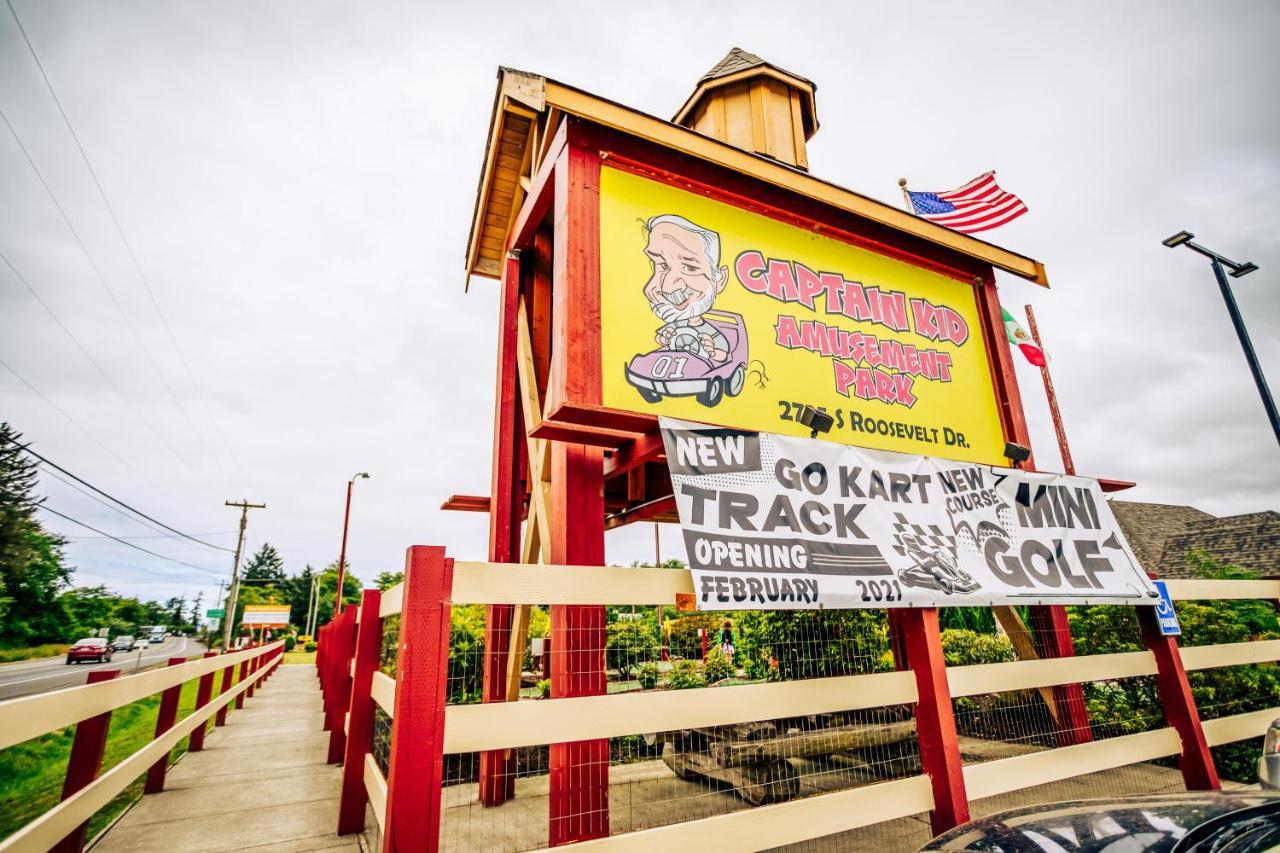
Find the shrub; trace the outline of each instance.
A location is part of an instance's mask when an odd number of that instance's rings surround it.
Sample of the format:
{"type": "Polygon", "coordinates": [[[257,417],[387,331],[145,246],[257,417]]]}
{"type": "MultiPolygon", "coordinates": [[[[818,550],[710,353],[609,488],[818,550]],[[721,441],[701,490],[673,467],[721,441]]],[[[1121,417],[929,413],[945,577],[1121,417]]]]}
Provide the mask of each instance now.
{"type": "Polygon", "coordinates": [[[736,649],[749,660],[755,673],[763,672],[772,680],[789,680],[865,673],[892,669],[892,663],[885,653],[889,647],[886,615],[883,610],[802,610],[798,611],[756,611],[740,613],[735,621],[736,649]]]}
{"type": "Polygon", "coordinates": [[[1007,662],[1015,660],[1015,653],[1011,642],[1007,637],[977,632],[969,629],[948,629],[941,632],[941,638],[946,666],[953,666],[1007,662]]]}
{"type": "Polygon", "coordinates": [[[304,647],[304,651],[310,653],[314,653],[317,649],[317,644],[314,642],[307,642],[304,647]]]}
{"type": "Polygon", "coordinates": [[[551,683],[550,679],[544,679],[537,682],[537,687],[539,698],[546,699],[550,698],[551,694],[551,683]]]}
{"type": "Polygon", "coordinates": [[[287,652],[293,651],[297,643],[296,637],[288,636],[284,640],[284,650],[287,652]]]}
{"type": "Polygon", "coordinates": [[[668,686],[673,689],[687,689],[705,686],[706,682],[701,664],[695,660],[683,659],[675,661],[668,677],[668,686]]]}
{"type": "Polygon", "coordinates": [[[607,666],[616,670],[622,678],[628,678],[636,667],[654,660],[660,655],[659,646],[649,627],[640,621],[609,624],[606,648],[606,658],[607,666]]]}
{"type": "Polygon", "coordinates": [[[707,684],[711,684],[736,675],[736,669],[724,653],[718,647],[710,650],[703,668],[704,677],[707,684]]]}
{"type": "Polygon", "coordinates": [[[697,630],[702,628],[708,631],[708,648],[715,644],[717,630],[723,621],[724,615],[713,613],[701,613],[683,616],[672,621],[669,641],[670,655],[674,657],[702,659],[702,643],[697,630]]]}
{"type": "Polygon", "coordinates": [[[638,681],[643,689],[654,689],[658,683],[660,672],[658,665],[653,662],[647,662],[640,665],[638,669],[638,681]]]}

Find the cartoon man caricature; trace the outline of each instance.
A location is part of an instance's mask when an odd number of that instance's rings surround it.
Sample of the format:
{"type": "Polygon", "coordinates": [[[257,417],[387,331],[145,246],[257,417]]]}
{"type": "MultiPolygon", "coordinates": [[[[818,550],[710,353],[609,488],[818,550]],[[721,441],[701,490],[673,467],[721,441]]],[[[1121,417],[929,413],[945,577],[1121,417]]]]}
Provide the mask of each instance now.
{"type": "Polygon", "coordinates": [[[670,349],[697,353],[715,363],[724,363],[729,357],[730,344],[724,333],[701,316],[712,308],[716,297],[728,283],[728,268],[720,265],[720,238],[717,232],[704,228],[679,215],[665,214],[649,218],[644,226],[648,236],[645,252],[652,263],[653,271],[643,290],[653,311],[664,323],[655,334],[658,343],[670,349]]]}

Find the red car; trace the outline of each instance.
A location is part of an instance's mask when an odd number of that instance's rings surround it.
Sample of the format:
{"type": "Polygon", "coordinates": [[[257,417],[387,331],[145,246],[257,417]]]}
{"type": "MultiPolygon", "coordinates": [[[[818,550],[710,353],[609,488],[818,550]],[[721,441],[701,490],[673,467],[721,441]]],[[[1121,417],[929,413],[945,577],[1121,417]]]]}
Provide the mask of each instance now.
{"type": "Polygon", "coordinates": [[[66,661],[67,665],[84,660],[92,660],[98,662],[106,662],[111,660],[114,651],[104,638],[86,638],[77,641],[68,651],[66,661]]]}

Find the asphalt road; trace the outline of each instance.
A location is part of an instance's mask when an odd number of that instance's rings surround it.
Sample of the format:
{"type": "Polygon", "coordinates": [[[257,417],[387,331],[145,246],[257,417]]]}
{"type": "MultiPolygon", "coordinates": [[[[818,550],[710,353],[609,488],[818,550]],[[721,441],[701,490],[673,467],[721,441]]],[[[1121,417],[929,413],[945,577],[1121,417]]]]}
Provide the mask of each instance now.
{"type": "Polygon", "coordinates": [[[87,663],[65,664],[65,657],[46,658],[0,665],[0,700],[39,693],[84,684],[90,670],[118,668],[123,676],[139,670],[165,664],[170,657],[195,657],[205,652],[205,645],[192,638],[169,637],[164,643],[147,646],[143,649],[130,652],[117,652],[109,663],[87,663]]]}

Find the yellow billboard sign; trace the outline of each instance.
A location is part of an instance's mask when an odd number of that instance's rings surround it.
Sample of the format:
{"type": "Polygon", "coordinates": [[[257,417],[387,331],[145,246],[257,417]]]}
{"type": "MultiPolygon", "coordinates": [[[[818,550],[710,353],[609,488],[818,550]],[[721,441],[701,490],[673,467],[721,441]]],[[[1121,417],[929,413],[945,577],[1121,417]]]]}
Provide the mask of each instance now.
{"type": "Polygon", "coordinates": [[[248,627],[262,628],[275,627],[284,627],[289,624],[291,609],[289,605],[246,605],[243,612],[242,625],[248,627]]]}
{"type": "Polygon", "coordinates": [[[1004,438],[975,287],[961,280],[701,195],[607,166],[600,182],[600,240],[602,404],[607,408],[669,416],[767,432],[809,435],[796,418],[801,404],[823,408],[836,420],[827,438],[849,444],[977,462],[1003,463],[1004,438]]]}

